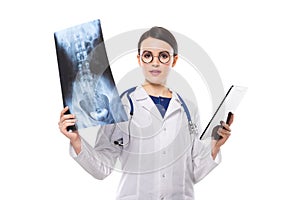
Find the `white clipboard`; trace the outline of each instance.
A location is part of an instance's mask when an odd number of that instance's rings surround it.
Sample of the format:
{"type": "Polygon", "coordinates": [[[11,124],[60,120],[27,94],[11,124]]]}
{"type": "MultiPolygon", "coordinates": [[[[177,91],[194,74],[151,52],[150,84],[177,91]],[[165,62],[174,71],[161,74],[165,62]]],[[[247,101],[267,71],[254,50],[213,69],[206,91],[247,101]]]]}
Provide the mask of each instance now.
{"type": "Polygon", "coordinates": [[[220,121],[226,121],[227,114],[230,112],[234,114],[237,108],[248,89],[247,87],[241,86],[232,85],[229,89],[216,110],[211,119],[202,133],[200,137],[200,140],[207,137],[211,135],[213,128],[219,125],[220,125],[220,121]]]}

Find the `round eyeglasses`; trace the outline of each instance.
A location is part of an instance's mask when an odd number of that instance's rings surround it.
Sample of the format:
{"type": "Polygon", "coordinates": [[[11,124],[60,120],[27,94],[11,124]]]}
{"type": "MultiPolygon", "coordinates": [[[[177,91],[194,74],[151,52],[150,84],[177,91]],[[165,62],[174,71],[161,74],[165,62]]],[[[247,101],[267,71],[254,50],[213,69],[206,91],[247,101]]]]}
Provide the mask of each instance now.
{"type": "Polygon", "coordinates": [[[158,60],[163,64],[167,64],[170,60],[171,56],[170,56],[169,52],[165,51],[159,52],[159,55],[157,56],[153,56],[152,52],[150,51],[144,51],[141,56],[141,60],[145,63],[148,64],[152,62],[154,58],[154,57],[158,57],[158,60]]]}

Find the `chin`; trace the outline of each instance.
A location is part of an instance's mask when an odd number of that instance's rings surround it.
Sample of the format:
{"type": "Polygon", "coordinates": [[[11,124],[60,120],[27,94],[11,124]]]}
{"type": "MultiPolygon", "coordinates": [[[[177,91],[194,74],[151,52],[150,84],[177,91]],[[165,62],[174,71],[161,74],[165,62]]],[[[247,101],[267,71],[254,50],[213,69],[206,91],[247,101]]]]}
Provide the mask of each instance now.
{"type": "Polygon", "coordinates": [[[147,79],[147,82],[151,83],[149,84],[158,85],[165,85],[165,81],[159,80],[147,79]]]}

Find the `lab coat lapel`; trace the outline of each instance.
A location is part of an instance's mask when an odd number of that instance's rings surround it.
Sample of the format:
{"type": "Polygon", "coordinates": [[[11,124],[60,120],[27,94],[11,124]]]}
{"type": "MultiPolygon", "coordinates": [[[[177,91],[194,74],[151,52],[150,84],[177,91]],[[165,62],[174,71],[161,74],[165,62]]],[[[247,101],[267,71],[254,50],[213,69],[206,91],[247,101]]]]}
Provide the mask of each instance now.
{"type": "Polygon", "coordinates": [[[162,117],[159,111],[156,107],[154,103],[142,86],[138,86],[136,89],[136,91],[134,97],[135,99],[141,106],[143,108],[149,112],[154,116],[159,119],[162,120],[162,117]]]}
{"type": "Polygon", "coordinates": [[[177,92],[172,91],[172,98],[170,102],[164,118],[167,119],[171,115],[177,111],[181,109],[181,103],[176,93],[177,92]]]}

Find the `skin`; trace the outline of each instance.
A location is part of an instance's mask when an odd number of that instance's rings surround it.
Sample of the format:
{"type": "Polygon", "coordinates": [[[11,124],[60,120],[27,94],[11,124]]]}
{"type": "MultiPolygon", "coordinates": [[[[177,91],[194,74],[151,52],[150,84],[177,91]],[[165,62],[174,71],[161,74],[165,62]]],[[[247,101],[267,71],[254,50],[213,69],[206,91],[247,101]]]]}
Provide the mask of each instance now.
{"type": "MultiPolygon", "coordinates": [[[[161,51],[166,51],[173,55],[173,48],[167,43],[161,40],[149,37],[141,43],[140,53],[141,55],[137,55],[137,60],[140,67],[142,67],[143,73],[145,78],[144,82],[142,86],[149,95],[156,96],[166,97],[171,98],[172,94],[170,90],[166,87],[166,82],[171,69],[175,66],[178,59],[178,55],[172,56],[169,62],[165,64],[161,63],[157,57],[161,51]],[[146,50],[151,51],[154,57],[151,63],[144,63],[141,58],[142,52],[146,50]]],[[[60,118],[59,123],[58,123],[60,131],[68,138],[76,153],[79,154],[81,150],[81,142],[80,137],[77,131],[71,132],[67,132],[67,127],[70,126],[75,125],[76,119],[75,115],[71,114],[65,115],[65,112],[69,109],[66,107],[61,111],[60,118]]],[[[230,135],[230,125],[222,123],[223,128],[219,128],[218,134],[222,136],[222,139],[213,141],[212,150],[212,156],[214,160],[219,151],[221,146],[226,142],[230,135]]]]}
{"type": "Polygon", "coordinates": [[[171,93],[165,85],[169,74],[170,70],[175,66],[179,56],[172,56],[169,62],[165,64],[161,63],[158,58],[159,52],[163,51],[167,51],[171,56],[174,53],[173,48],[167,43],[161,40],[149,37],[141,43],[140,52],[141,56],[144,50],[151,51],[154,57],[152,62],[147,64],[143,62],[140,55],[137,55],[138,63],[140,67],[142,67],[143,72],[145,79],[143,86],[147,93],[150,95],[156,96],[171,97],[172,95],[171,93]]]}
{"type": "Polygon", "coordinates": [[[212,155],[213,159],[215,159],[217,155],[220,150],[221,146],[226,142],[229,137],[231,133],[230,125],[223,122],[221,123],[223,124],[221,124],[223,128],[219,128],[217,133],[221,136],[222,136],[222,139],[218,140],[213,140],[212,145],[213,149],[212,147],[212,155]]]}

